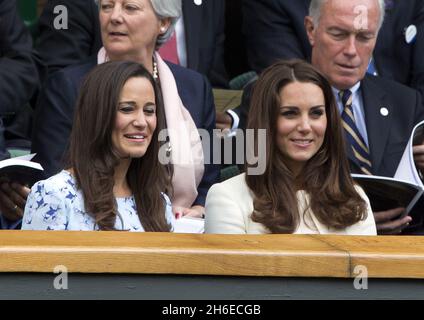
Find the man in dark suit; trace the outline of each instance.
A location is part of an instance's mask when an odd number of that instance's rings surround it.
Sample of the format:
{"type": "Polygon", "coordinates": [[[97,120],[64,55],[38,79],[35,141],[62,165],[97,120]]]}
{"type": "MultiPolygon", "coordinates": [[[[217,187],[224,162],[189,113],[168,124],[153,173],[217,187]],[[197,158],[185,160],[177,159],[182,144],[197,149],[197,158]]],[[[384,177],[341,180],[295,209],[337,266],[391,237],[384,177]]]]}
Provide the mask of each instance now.
{"type": "MultiPolygon", "coordinates": [[[[98,12],[98,8],[94,0],[50,0],[46,5],[39,19],[39,38],[36,44],[35,52],[47,66],[50,73],[69,65],[80,62],[88,57],[96,54],[102,45],[101,40],[98,12]],[[55,18],[62,25],[60,5],[66,6],[68,14],[68,29],[56,29],[54,25],[55,18]],[[53,11],[58,8],[56,13],[53,11]]],[[[206,75],[214,87],[228,87],[228,81],[224,63],[224,29],[225,25],[224,18],[225,4],[224,0],[203,1],[182,0],[182,7],[184,23],[187,61],[187,67],[206,75]]]]}
{"type": "MultiPolygon", "coordinates": [[[[400,84],[383,78],[366,75],[367,68],[375,46],[377,35],[383,19],[384,9],[384,2],[379,0],[353,0],[348,2],[337,0],[329,0],[323,3],[317,0],[311,0],[310,15],[305,18],[305,27],[312,50],[311,61],[329,80],[335,92],[336,97],[340,96],[349,90],[353,97],[353,104],[354,122],[362,139],[367,144],[372,173],[378,175],[393,176],[398,165],[415,124],[424,119],[424,110],[420,94],[416,91],[400,84]]],[[[379,233],[398,233],[412,222],[409,216],[397,218],[404,208],[395,208],[391,210],[374,213],[379,233]]],[[[358,165],[358,160],[353,154],[350,142],[348,142],[348,154],[352,171],[362,173],[358,165]]],[[[337,98],[340,111],[345,112],[342,99],[337,98]]],[[[415,150],[415,156],[420,157],[421,150],[415,150]]],[[[424,170],[423,165],[418,168],[424,170]]]]}
{"type": "MultiPolygon", "coordinates": [[[[38,77],[36,67],[31,57],[32,41],[29,33],[18,14],[16,6],[16,1],[4,0],[0,0],[0,160],[10,157],[6,147],[29,147],[29,134],[31,122],[31,109],[25,107],[34,93],[38,85],[38,77]]],[[[9,227],[14,224],[14,221],[21,217],[23,213],[16,207],[13,211],[4,210],[7,205],[7,200],[8,188],[7,184],[2,184],[0,194],[0,229],[9,227]]],[[[16,191],[20,193],[21,189],[19,186],[16,191]]]]}
{"type": "MultiPolygon", "coordinates": [[[[311,49],[304,27],[304,19],[308,12],[309,5],[312,0],[243,0],[243,32],[245,36],[249,64],[252,69],[259,73],[278,59],[299,58],[310,61],[311,49]]],[[[424,5],[422,0],[405,0],[401,1],[385,0],[385,16],[383,25],[378,37],[373,56],[374,66],[379,76],[394,80],[419,90],[424,97],[424,61],[422,57],[424,50],[424,5]]]]}
{"type": "MultiPolygon", "coordinates": [[[[367,68],[376,43],[376,38],[383,18],[384,2],[380,0],[328,0],[324,2],[317,0],[311,0],[311,15],[305,18],[305,25],[307,36],[312,48],[311,61],[329,80],[333,88],[340,111],[343,112],[342,100],[339,96],[339,92],[349,90],[353,92],[353,111],[356,125],[369,150],[372,174],[393,177],[415,124],[424,119],[424,109],[420,93],[415,90],[391,80],[366,74],[367,68]],[[360,17],[361,12],[366,12],[365,16],[360,17]],[[357,22],[366,20],[366,24],[357,22]]],[[[379,234],[392,233],[399,233],[410,224],[411,220],[409,216],[398,218],[404,209],[400,208],[374,213],[379,234]]],[[[418,168],[423,172],[424,168],[424,146],[415,146],[414,151],[415,162],[418,168]]],[[[347,150],[352,172],[363,173],[358,164],[350,146],[347,150]]],[[[248,100],[240,108],[241,114],[248,109],[248,100]]],[[[245,89],[245,97],[250,96],[251,87],[245,89]]]]}

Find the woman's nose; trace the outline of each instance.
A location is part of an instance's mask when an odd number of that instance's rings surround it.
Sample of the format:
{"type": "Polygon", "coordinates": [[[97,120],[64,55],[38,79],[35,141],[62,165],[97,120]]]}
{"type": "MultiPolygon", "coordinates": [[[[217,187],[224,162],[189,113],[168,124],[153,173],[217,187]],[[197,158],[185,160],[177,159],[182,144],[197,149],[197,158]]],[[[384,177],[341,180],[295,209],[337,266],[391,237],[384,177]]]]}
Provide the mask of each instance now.
{"type": "Polygon", "coordinates": [[[135,118],[133,122],[134,126],[139,127],[143,127],[143,128],[147,126],[146,118],[145,117],[144,113],[139,113],[135,118]]]}
{"type": "Polygon", "coordinates": [[[301,118],[298,124],[298,125],[297,129],[302,132],[309,131],[311,130],[310,119],[306,117],[302,118],[301,118]]]}
{"type": "Polygon", "coordinates": [[[111,16],[111,21],[115,23],[119,23],[122,22],[122,7],[119,5],[115,5],[112,11],[111,16]]]}

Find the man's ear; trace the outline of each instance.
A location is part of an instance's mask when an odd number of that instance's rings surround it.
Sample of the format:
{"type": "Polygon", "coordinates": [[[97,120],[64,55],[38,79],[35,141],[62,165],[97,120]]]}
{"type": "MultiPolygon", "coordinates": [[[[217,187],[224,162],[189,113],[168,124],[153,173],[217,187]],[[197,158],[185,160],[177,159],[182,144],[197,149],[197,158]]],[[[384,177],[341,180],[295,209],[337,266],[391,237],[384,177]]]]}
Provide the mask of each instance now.
{"type": "Polygon", "coordinates": [[[308,39],[311,46],[314,46],[315,40],[315,28],[313,18],[310,16],[306,16],[304,20],[304,24],[308,39]]]}

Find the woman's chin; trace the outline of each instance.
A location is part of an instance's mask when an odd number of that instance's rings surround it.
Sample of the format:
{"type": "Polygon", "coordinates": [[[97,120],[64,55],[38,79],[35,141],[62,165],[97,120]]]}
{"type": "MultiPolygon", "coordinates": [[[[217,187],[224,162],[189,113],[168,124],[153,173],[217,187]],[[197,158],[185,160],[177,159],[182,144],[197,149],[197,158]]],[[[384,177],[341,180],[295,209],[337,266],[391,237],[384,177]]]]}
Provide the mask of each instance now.
{"type": "Polygon", "coordinates": [[[121,43],[110,43],[112,44],[105,45],[105,49],[110,59],[111,58],[113,57],[113,60],[118,60],[122,59],[128,54],[129,50],[129,48],[125,45],[121,43]]]}
{"type": "Polygon", "coordinates": [[[142,158],[145,154],[147,152],[143,151],[141,152],[133,152],[129,154],[129,158],[142,158]]]}

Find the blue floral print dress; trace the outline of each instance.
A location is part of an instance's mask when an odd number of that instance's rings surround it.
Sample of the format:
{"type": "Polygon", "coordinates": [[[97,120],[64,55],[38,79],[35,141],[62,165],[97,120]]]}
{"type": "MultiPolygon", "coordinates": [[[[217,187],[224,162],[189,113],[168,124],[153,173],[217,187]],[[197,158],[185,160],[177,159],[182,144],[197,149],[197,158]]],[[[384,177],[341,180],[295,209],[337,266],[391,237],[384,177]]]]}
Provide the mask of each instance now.
{"type": "MultiPolygon", "coordinates": [[[[46,180],[37,182],[32,188],[27,200],[22,225],[22,230],[70,230],[89,231],[98,230],[93,218],[85,211],[84,200],[81,190],[77,189],[75,180],[71,173],[63,169],[62,171],[46,180]]],[[[118,230],[123,230],[143,232],[144,230],[136,211],[136,205],[133,196],[122,198],[116,198],[118,212],[121,218],[117,217],[115,227],[118,230]]],[[[174,218],[170,201],[168,197],[163,193],[164,200],[166,203],[165,213],[167,221],[172,227],[174,223],[174,218]]]]}

